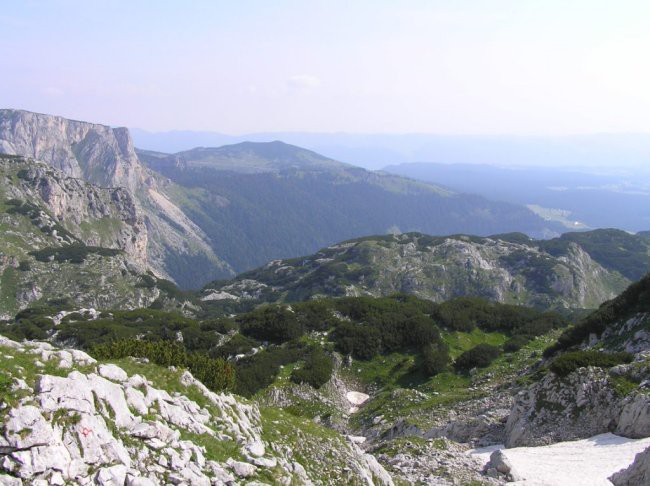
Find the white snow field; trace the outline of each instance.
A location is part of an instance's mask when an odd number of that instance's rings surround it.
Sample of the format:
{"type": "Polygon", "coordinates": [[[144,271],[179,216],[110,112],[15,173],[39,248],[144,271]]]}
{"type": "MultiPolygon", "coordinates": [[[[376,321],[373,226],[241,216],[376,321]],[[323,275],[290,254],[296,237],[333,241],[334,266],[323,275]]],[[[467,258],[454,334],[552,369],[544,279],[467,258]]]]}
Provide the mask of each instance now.
{"type": "Polygon", "coordinates": [[[607,478],[615,472],[625,468],[633,462],[635,455],[650,446],[650,438],[638,439],[630,439],[607,433],[582,440],[562,442],[547,446],[531,447],[523,447],[507,449],[500,445],[470,450],[468,454],[479,459],[484,465],[489,461],[490,453],[501,448],[510,461],[514,469],[524,480],[507,484],[532,486],[595,486],[612,484],[607,478]]]}
{"type": "Polygon", "coordinates": [[[370,398],[367,394],[360,392],[354,391],[350,391],[345,394],[347,399],[352,405],[347,412],[351,414],[357,412],[359,408],[359,406],[366,402],[370,398]]]}

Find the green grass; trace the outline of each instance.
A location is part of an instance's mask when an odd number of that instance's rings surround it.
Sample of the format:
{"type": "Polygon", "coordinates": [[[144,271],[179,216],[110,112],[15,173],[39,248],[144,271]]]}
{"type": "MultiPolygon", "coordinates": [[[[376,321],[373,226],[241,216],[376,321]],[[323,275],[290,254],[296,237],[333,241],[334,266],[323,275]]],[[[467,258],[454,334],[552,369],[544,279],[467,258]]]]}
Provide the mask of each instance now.
{"type": "Polygon", "coordinates": [[[495,346],[502,346],[508,339],[506,335],[501,333],[496,332],[488,333],[477,328],[469,332],[442,332],[443,340],[448,344],[450,356],[455,359],[463,353],[479,344],[487,344],[495,346]]]}
{"type": "MultiPolygon", "coordinates": [[[[503,354],[487,367],[476,371],[471,377],[450,371],[444,372],[424,381],[411,389],[399,389],[400,380],[392,381],[393,386],[388,386],[374,396],[352,419],[351,423],[357,427],[371,423],[374,417],[382,415],[389,424],[400,418],[404,418],[409,423],[426,429],[439,414],[443,414],[456,404],[467,400],[481,398],[491,392],[491,387],[513,382],[518,379],[519,372],[539,360],[544,349],[555,341],[561,331],[554,331],[547,335],[536,338],[517,352],[503,354]],[[473,386],[478,383],[484,383],[489,386],[473,386]]],[[[445,333],[444,337],[457,355],[465,350],[483,342],[495,345],[504,342],[506,337],[499,333],[485,333],[478,330],[471,333],[445,333]]]]}
{"type": "Polygon", "coordinates": [[[18,279],[17,270],[12,267],[7,267],[2,274],[0,278],[0,310],[8,313],[13,314],[18,311],[16,297],[18,285],[18,279]]]}
{"type": "Polygon", "coordinates": [[[624,397],[628,395],[634,391],[638,388],[638,384],[632,381],[625,377],[611,377],[610,381],[614,389],[615,393],[618,397],[624,397]]]}
{"type": "MultiPolygon", "coordinates": [[[[359,484],[345,474],[346,466],[343,455],[350,450],[344,439],[339,433],[301,417],[297,417],[276,408],[268,407],[260,407],[264,427],[262,437],[266,442],[274,444],[278,447],[290,447],[293,451],[293,459],[302,465],[311,477],[317,478],[324,484],[359,484]]],[[[266,475],[272,481],[272,471],[266,475]]]]}
{"type": "Polygon", "coordinates": [[[349,368],[343,368],[341,371],[342,376],[353,382],[359,382],[366,386],[370,386],[381,387],[385,389],[391,389],[397,387],[402,379],[411,373],[416,360],[416,355],[409,353],[400,353],[396,352],[387,355],[377,356],[370,360],[354,360],[352,364],[349,368]]]}

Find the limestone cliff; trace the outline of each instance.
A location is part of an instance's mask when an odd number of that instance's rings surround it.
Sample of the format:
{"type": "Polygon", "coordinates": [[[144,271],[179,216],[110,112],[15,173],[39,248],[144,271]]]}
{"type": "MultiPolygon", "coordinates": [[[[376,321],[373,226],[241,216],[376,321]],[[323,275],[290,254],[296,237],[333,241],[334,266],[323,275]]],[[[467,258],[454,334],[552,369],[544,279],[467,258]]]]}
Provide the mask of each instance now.
{"type": "MultiPolygon", "coordinates": [[[[101,187],[114,189],[112,196],[117,202],[121,201],[131,214],[131,218],[138,227],[138,239],[130,244],[130,250],[139,254],[138,259],[148,264],[158,275],[182,282],[186,287],[192,279],[192,271],[204,281],[212,277],[232,276],[232,269],[216,256],[205,233],[185,215],[175,202],[179,192],[170,181],[144,167],[137,157],[130,134],[126,128],[113,128],[103,125],[66,119],[61,117],[34,113],[21,110],[0,110],[0,153],[23,156],[42,161],[61,171],[68,179],[68,188],[75,184],[71,179],[81,179],[101,187]]],[[[43,186],[38,190],[55,213],[77,207],[75,202],[63,196],[65,189],[40,176],[43,186]]],[[[103,235],[88,229],[87,239],[101,240],[103,235]]]]}
{"type": "Polygon", "coordinates": [[[160,295],[154,285],[147,288],[140,286],[141,277],[147,270],[147,233],[144,223],[129,192],[122,188],[100,188],[81,180],[65,176],[62,172],[42,163],[20,157],[0,155],[0,304],[0,316],[9,317],[30,304],[64,298],[73,299],[77,306],[103,308],[129,308],[148,305],[160,295]]]}
{"type": "Polygon", "coordinates": [[[21,110],[0,110],[0,151],[4,153],[29,157],[47,162],[69,176],[83,179],[104,187],[125,187],[132,191],[136,190],[145,177],[145,173],[136,156],[131,139],[126,128],[113,128],[103,125],[71,120],[56,116],[34,113],[21,110]]]}

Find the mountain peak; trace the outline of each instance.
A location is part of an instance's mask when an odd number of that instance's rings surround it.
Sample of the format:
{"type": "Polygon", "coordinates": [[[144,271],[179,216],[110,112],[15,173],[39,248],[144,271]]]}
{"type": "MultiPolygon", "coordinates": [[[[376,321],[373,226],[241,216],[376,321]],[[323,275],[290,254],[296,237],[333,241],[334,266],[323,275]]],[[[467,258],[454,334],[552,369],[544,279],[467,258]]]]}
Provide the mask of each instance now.
{"type": "Polygon", "coordinates": [[[178,153],[174,155],[187,161],[190,166],[201,167],[208,167],[213,169],[247,173],[266,172],[274,172],[294,168],[299,168],[330,167],[328,168],[346,167],[347,165],[328,158],[315,152],[277,140],[269,142],[255,142],[247,141],[219,147],[199,147],[178,153]]]}

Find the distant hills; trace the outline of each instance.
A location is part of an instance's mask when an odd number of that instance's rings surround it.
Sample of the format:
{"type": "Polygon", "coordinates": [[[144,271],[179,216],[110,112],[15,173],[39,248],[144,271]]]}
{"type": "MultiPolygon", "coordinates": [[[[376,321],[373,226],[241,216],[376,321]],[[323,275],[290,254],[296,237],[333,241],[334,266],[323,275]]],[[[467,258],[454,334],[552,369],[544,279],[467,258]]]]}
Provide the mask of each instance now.
{"type": "MultiPolygon", "coordinates": [[[[273,260],[311,254],[329,245],[367,235],[397,234],[415,232],[434,235],[467,234],[483,237],[487,235],[520,232],[535,238],[558,236],[562,230],[560,223],[545,220],[521,205],[495,201],[479,196],[460,193],[440,185],[345,164],[306,149],[277,141],[264,143],[246,142],[214,148],[200,147],[172,154],[134,149],[128,130],[16,110],[0,110],[0,146],[4,152],[39,159],[59,169],[65,177],[80,178],[101,187],[123,187],[133,199],[133,218],[142,221],[139,243],[142,262],[160,277],[172,279],[185,289],[199,288],[210,280],[231,278],[273,260]]],[[[608,275],[597,294],[568,299],[572,305],[589,305],[601,301],[620,287],[608,275]]],[[[633,278],[617,268],[623,280],[633,278]]],[[[596,259],[581,241],[579,246],[596,259]]]]}
{"type": "Polygon", "coordinates": [[[253,133],[235,136],[212,132],[184,130],[154,133],[136,129],[131,129],[137,147],[145,149],[173,153],[199,146],[218,146],[238,143],[243,141],[264,142],[280,140],[312,150],[338,160],[371,169],[379,169],[389,165],[422,162],[448,164],[487,164],[497,166],[516,166],[568,168],[632,168],[640,171],[645,167],[650,156],[650,134],[603,134],[559,136],[457,135],[441,135],[416,133],[398,134],[313,133],[301,132],[253,133]]]}
{"type": "Polygon", "coordinates": [[[462,296],[477,296],[500,302],[533,306],[540,308],[593,308],[618,294],[629,284],[650,270],[650,240],[618,230],[598,230],[584,233],[568,233],[552,240],[533,240],[520,233],[498,235],[485,238],[465,235],[434,237],[417,233],[369,237],[351,240],[327,247],[312,255],[286,260],[277,260],[255,270],[241,274],[235,280],[215,282],[206,286],[202,295],[203,302],[218,302],[235,307],[264,302],[300,301],[320,297],[355,296],[386,296],[395,293],[404,293],[439,302],[462,296]]]}
{"type": "Polygon", "coordinates": [[[168,155],[147,151],[138,151],[139,158],[151,169],[169,178],[182,189],[175,201],[191,219],[205,232],[217,254],[237,272],[248,270],[274,259],[310,253],[335,242],[364,235],[416,231],[432,234],[468,233],[484,235],[517,230],[539,237],[557,234],[561,226],[544,220],[522,206],[491,201],[482,197],[457,193],[433,184],[420,182],[399,176],[371,171],[335,161],[305,149],[276,141],[267,143],[243,143],[216,148],[200,148],[168,155]]]}
{"type": "Polygon", "coordinates": [[[450,164],[413,163],[386,166],[385,171],[423,181],[431,181],[457,191],[479,194],[485,197],[526,205],[542,216],[561,222],[569,229],[614,227],[634,232],[650,229],[650,173],[638,170],[632,171],[623,168],[604,170],[594,168],[581,170],[552,167],[522,167],[512,168],[473,164],[450,164]]]}

